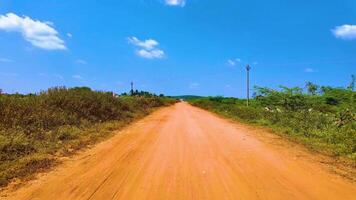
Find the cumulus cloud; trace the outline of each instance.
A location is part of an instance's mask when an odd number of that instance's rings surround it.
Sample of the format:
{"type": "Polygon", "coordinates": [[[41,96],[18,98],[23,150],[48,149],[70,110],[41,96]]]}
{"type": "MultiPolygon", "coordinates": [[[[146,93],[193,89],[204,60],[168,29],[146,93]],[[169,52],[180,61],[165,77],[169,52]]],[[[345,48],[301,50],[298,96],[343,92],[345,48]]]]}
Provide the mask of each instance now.
{"type": "Polygon", "coordinates": [[[43,22],[36,20],[31,19],[31,18],[26,16],[20,17],[13,13],[9,13],[5,15],[0,15],[0,30],[4,30],[8,32],[17,32],[21,33],[24,39],[29,42],[34,46],[44,49],[49,50],[66,50],[65,42],[59,38],[57,30],[53,28],[53,23],[49,22],[43,22]]]}
{"type": "Polygon", "coordinates": [[[351,40],[356,39],[356,25],[349,25],[345,24],[347,25],[338,26],[333,29],[332,32],[335,36],[337,38],[343,39],[346,40],[351,40]]]}
{"type": "Polygon", "coordinates": [[[186,1],[184,0],[165,0],[165,4],[171,6],[179,6],[184,7],[186,3],[186,1]]]}
{"type": "Polygon", "coordinates": [[[140,41],[138,38],[134,37],[130,37],[129,39],[128,37],[129,42],[134,45],[140,47],[145,48],[143,49],[151,50],[155,48],[155,46],[159,45],[159,44],[156,40],[150,39],[144,41],[140,41]]]}
{"type": "Polygon", "coordinates": [[[150,50],[140,49],[142,50],[137,51],[137,54],[141,57],[149,59],[159,58],[163,58],[164,54],[164,52],[163,51],[158,49],[150,50]]]}
{"type": "Polygon", "coordinates": [[[128,39],[129,43],[139,48],[136,52],[137,55],[144,58],[149,59],[156,59],[163,58],[165,54],[163,50],[157,48],[157,47],[159,44],[156,40],[152,39],[150,39],[142,41],[140,40],[136,37],[129,37],[128,39]]]}

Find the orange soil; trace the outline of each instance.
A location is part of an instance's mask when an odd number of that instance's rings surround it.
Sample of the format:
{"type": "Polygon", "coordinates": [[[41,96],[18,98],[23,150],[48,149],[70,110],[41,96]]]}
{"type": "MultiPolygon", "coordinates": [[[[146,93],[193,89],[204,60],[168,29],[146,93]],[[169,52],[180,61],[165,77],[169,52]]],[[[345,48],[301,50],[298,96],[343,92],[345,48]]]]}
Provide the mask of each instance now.
{"type": "Polygon", "coordinates": [[[284,199],[356,199],[356,185],[330,172],[324,166],[303,157],[295,157],[297,149],[286,146],[280,146],[269,142],[273,137],[263,139],[247,126],[230,122],[206,111],[193,107],[186,103],[179,103],[173,106],[159,110],[146,118],[128,127],[109,140],[104,142],[66,162],[53,171],[38,178],[13,193],[8,193],[6,199],[61,199],[66,200],[87,199],[136,199],[140,200],[197,199],[234,199],[284,199]]]}

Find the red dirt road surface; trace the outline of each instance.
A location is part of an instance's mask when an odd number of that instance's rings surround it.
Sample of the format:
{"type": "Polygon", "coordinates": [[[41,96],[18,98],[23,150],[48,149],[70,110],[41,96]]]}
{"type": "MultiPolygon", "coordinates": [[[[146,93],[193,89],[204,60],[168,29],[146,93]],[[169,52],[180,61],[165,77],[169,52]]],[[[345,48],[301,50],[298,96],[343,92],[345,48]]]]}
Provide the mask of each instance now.
{"type": "Polygon", "coordinates": [[[247,126],[230,122],[206,111],[193,107],[186,103],[179,103],[171,107],[160,109],[151,115],[119,132],[112,138],[70,159],[50,173],[40,176],[37,180],[32,181],[13,193],[8,193],[6,199],[57,200],[87,200],[91,199],[104,200],[114,199],[131,200],[168,200],[173,199],[190,200],[229,199],[233,200],[276,199],[286,200],[299,199],[356,199],[356,184],[332,173],[320,164],[302,156],[298,158],[298,150],[288,145],[281,146],[275,144],[273,136],[263,136],[247,126]]]}

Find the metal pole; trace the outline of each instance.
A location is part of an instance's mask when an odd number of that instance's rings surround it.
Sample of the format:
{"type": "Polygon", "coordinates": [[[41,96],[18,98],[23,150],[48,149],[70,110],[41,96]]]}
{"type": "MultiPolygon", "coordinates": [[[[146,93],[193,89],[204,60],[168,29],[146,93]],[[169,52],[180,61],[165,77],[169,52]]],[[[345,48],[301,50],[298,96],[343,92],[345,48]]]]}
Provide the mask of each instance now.
{"type": "Polygon", "coordinates": [[[250,96],[250,69],[251,69],[250,65],[248,65],[246,66],[247,74],[247,106],[249,106],[250,96]]]}
{"type": "Polygon", "coordinates": [[[134,93],[134,84],[135,83],[131,82],[131,95],[135,94],[134,93]]]}

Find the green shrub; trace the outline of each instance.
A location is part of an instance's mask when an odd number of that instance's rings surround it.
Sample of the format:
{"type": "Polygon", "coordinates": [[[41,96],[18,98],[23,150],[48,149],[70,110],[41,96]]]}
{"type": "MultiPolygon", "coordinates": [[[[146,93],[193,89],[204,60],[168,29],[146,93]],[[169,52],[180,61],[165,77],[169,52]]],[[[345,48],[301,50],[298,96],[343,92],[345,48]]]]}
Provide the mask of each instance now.
{"type": "Polygon", "coordinates": [[[135,119],[146,115],[156,108],[161,106],[170,105],[177,101],[166,97],[161,97],[145,92],[138,92],[131,96],[117,96],[110,92],[105,92],[93,91],[88,87],[76,88],[55,87],[37,94],[23,95],[18,94],[12,95],[0,94],[0,186],[7,184],[10,179],[17,177],[21,177],[35,172],[39,169],[50,166],[54,156],[59,152],[63,154],[69,154],[78,149],[94,142],[100,138],[110,134],[110,132],[135,119]]]}
{"type": "Polygon", "coordinates": [[[354,100],[356,96],[356,92],[349,89],[322,87],[322,91],[317,95],[313,84],[308,94],[303,94],[300,88],[289,88],[283,87],[280,91],[267,88],[256,87],[255,98],[251,100],[251,104],[248,108],[243,100],[219,97],[195,98],[189,102],[194,105],[223,115],[227,117],[235,118],[245,122],[258,124],[271,127],[280,132],[306,144],[312,148],[316,149],[336,155],[348,157],[355,160],[356,148],[356,105],[354,100]]]}

